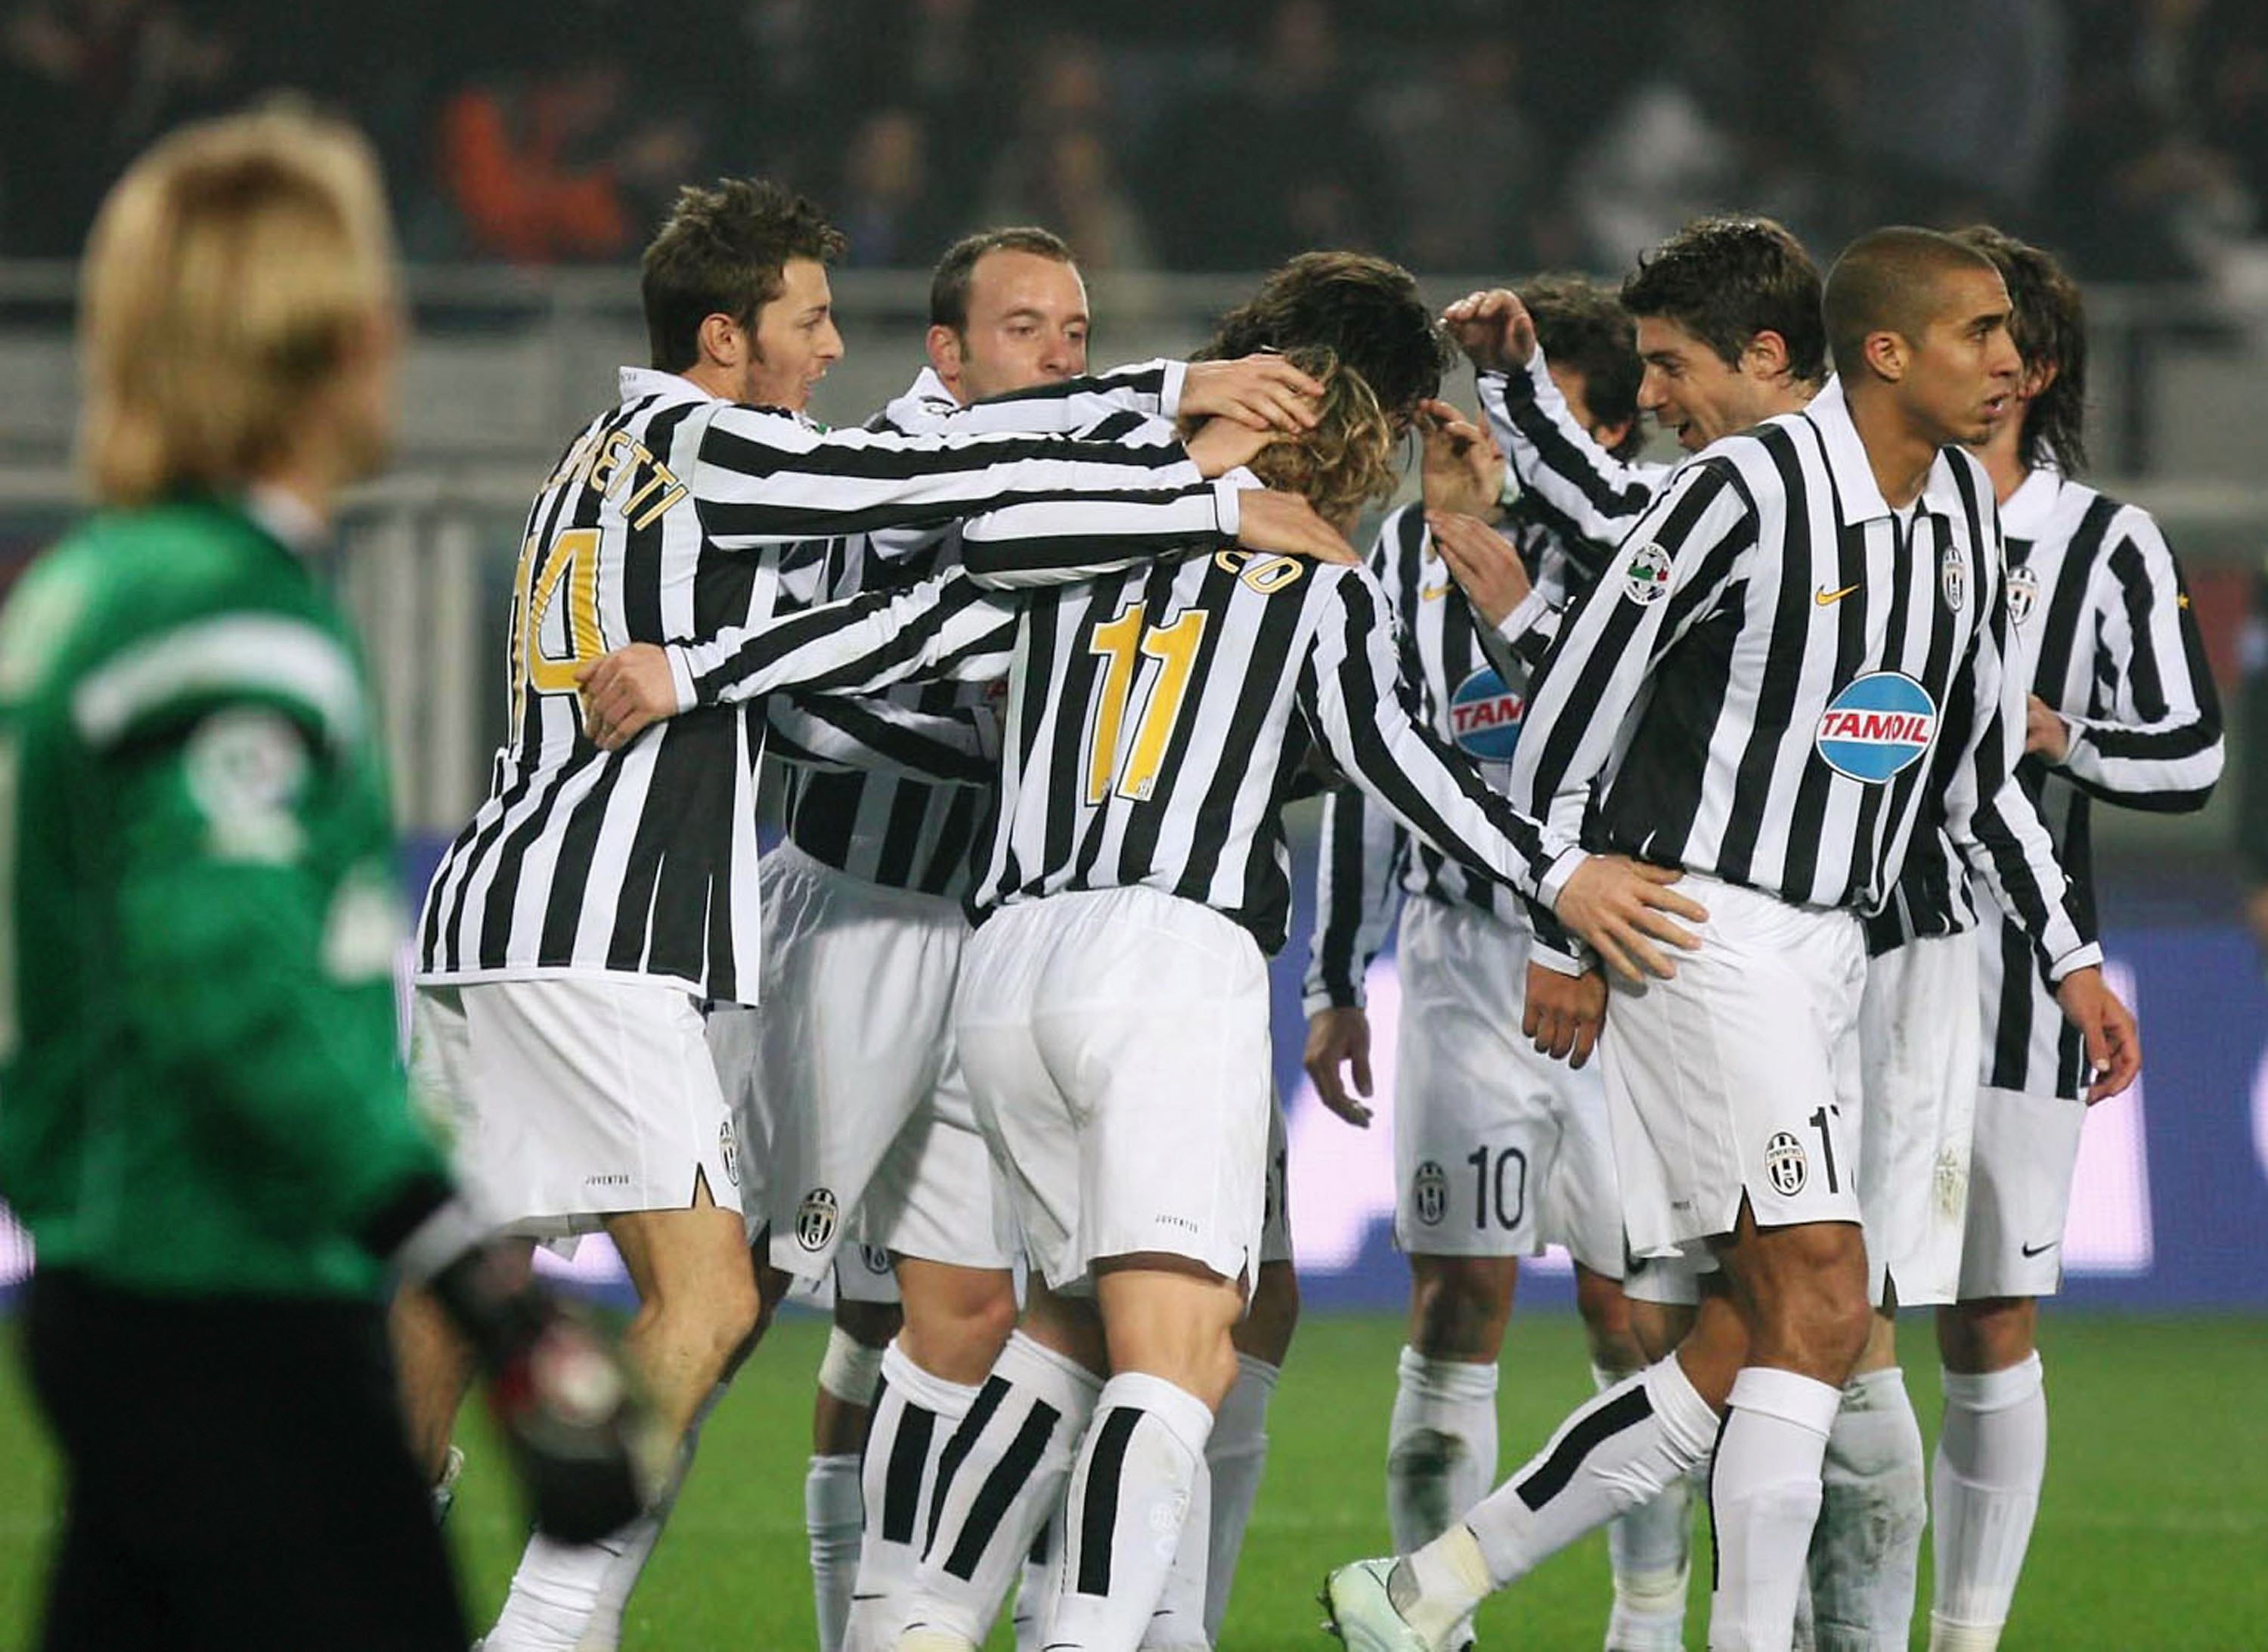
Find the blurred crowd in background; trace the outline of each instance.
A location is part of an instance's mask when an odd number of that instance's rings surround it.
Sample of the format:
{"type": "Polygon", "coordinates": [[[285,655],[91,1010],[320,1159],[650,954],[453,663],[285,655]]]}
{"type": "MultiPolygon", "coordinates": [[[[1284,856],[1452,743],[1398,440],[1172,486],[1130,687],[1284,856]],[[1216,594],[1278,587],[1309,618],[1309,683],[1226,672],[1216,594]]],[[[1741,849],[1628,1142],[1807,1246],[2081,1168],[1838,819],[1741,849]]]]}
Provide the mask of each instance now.
{"type": "Polygon", "coordinates": [[[1563,265],[1611,271],[1698,210],[1738,206],[1780,216],[1822,253],[1871,223],[1989,219],[2056,247],[2088,279],[2260,284],[2268,262],[2268,4],[2257,0],[1820,0],[1797,6],[1720,0],[394,0],[357,7],[282,0],[0,0],[0,256],[75,256],[99,195],[129,155],[180,117],[287,85],[353,112],[381,142],[411,257],[560,263],[631,256],[677,182],[717,173],[775,173],[818,197],[850,235],[853,264],[924,267],[950,236],[975,223],[1035,219],[1065,232],[1088,266],[1249,270],[1317,244],[1379,248],[1425,270],[1490,272],[1563,265]]]}

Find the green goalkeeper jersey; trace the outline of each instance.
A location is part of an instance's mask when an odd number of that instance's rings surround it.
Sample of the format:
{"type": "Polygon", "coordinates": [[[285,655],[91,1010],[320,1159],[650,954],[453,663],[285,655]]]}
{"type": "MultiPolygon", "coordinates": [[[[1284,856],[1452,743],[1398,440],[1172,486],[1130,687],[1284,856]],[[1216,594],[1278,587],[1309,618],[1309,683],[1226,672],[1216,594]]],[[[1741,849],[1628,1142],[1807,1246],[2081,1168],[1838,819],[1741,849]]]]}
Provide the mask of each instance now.
{"type": "Polygon", "coordinates": [[[194,499],[95,517],[29,568],[0,616],[0,1191],[33,1234],[40,1266],[66,1265],[124,1287],[177,1294],[371,1294],[381,1268],[353,1235],[411,1177],[441,1173],[438,1153],[410,1116],[397,1054],[392,967],[401,929],[384,763],[362,660],[344,620],[304,561],[239,508],[194,499]]]}

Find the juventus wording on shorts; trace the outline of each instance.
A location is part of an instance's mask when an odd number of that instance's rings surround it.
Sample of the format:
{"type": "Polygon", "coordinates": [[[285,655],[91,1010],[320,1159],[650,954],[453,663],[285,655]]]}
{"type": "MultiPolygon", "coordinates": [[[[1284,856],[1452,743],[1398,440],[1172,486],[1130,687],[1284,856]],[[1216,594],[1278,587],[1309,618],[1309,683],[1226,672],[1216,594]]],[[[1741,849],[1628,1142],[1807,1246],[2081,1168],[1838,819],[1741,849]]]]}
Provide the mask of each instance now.
{"type": "MultiPolygon", "coordinates": [[[[420,921],[420,983],[462,983],[566,973],[662,978],[714,999],[755,990],[758,934],[753,791],[764,728],[754,709],[694,710],[610,754],[585,735],[575,696],[575,672],[613,648],[762,627],[782,608],[783,545],[821,535],[961,520],[966,542],[986,549],[997,569],[1058,578],[1068,522],[1076,517],[1081,553],[1092,557],[1098,537],[1135,555],[1233,535],[1233,494],[1207,483],[1171,447],[1105,446],[1007,433],[911,438],[856,430],[826,432],[795,415],[718,402],[679,375],[625,368],[621,404],[585,427],[534,502],[516,579],[508,662],[511,734],[495,761],[489,795],[441,860],[420,921]]],[[[802,621],[797,639],[842,667],[823,632],[858,614],[802,621]]],[[[794,651],[760,647],[773,687],[796,683],[794,651]]],[[[890,643],[869,624],[866,641],[890,643]]]]}
{"type": "MultiPolygon", "coordinates": [[[[1872,911],[1890,894],[1927,794],[1940,777],[1951,832],[2008,845],[1976,863],[2060,972],[2099,960],[2087,913],[2075,909],[2040,823],[2007,780],[2021,737],[2007,716],[2003,676],[2008,635],[1999,530],[1988,478],[1970,454],[1942,450],[1918,499],[1902,513],[1885,508],[1838,383],[1832,380],[1808,408],[1718,443],[1682,469],[1629,535],[1588,601],[1575,611],[1533,689],[1512,778],[1514,806],[1550,818],[1553,839],[1709,874],[1800,905],[1872,911]]],[[[1544,889],[1553,897],[1580,858],[1573,852],[1555,860],[1544,889]]]]}

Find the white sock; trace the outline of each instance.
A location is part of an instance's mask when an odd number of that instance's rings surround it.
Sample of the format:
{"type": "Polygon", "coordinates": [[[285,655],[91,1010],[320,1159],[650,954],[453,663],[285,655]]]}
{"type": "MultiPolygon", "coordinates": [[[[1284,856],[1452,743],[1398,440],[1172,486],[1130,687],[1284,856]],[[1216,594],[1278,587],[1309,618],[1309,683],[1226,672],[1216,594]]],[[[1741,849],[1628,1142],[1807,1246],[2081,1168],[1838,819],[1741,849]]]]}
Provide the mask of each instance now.
{"type": "Polygon", "coordinates": [[[884,1351],[866,1447],[860,1464],[861,1508],[872,1516],[865,1519],[842,1643],[845,1652],[891,1652],[910,1611],[939,1457],[980,1390],[936,1376],[917,1366],[895,1341],[884,1351]]]}
{"type": "Polygon", "coordinates": [[[1219,1641],[1246,1532],[1265,1466],[1269,1446],[1265,1418],[1281,1370],[1278,1366],[1251,1354],[1239,1354],[1239,1374],[1217,1413],[1204,1451],[1210,1482],[1210,1518],[1206,1523],[1205,1576],[1203,1621],[1208,1639],[1219,1641]]]}
{"type": "Polygon", "coordinates": [[[1208,1455],[1200,1457],[1189,1491],[1186,1516],[1161,1595],[1139,1643],[1145,1652],[1209,1652],[1217,1636],[1207,1624],[1211,1546],[1216,1519],[1213,1479],[1208,1455]]]}
{"type": "Polygon", "coordinates": [[[1788,1652],[1811,1534],[1821,1506],[1821,1465],[1842,1395],[1840,1388],[1785,1370],[1748,1366],[1734,1379],[1708,1490],[1717,1543],[1717,1574],[1709,1641],[1712,1652],[1788,1652]]]}
{"type": "Polygon", "coordinates": [[[2017,1366],[1981,1375],[1944,1372],[1944,1414],[1933,1475],[1935,1574],[1931,1646],[1939,1652],[1990,1652],[2007,1621],[2036,1512],[2047,1455],[2047,1412],[2040,1358],[2036,1352],[2017,1366]]]}
{"type": "Polygon", "coordinates": [[[815,1455],[809,1461],[805,1486],[806,1522],[821,1652],[841,1652],[862,1545],[861,1457],[856,1454],[815,1455]]]}
{"type": "Polygon", "coordinates": [[[1010,1340],[940,1457],[909,1626],[925,1626],[982,1643],[1023,1560],[1057,1501],[1102,1384],[1095,1375],[1019,1331],[1010,1340]]]}
{"type": "Polygon", "coordinates": [[[1717,1434],[1718,1419],[1672,1356],[1624,1381],[1571,1414],[1544,1448],[1464,1517],[1480,1545],[1493,1586],[1498,1588],[1529,1571],[1544,1558],[1632,1508],[1651,1501],[1706,1459],[1717,1434]]]}
{"type": "Polygon", "coordinates": [[[1822,1467],[1823,1501],[1809,1552],[1813,1643],[1820,1652],[1903,1652],[1909,1643],[1920,1545],[1928,1514],[1922,1442],[1901,1370],[1895,1366],[1854,1377],[1845,1387],[1829,1438],[1822,1467]]]}
{"type": "Polygon", "coordinates": [[[1064,1513],[1060,1499],[1021,1566],[1012,1619],[1017,1652],[1042,1652],[1041,1635],[1050,1614],[1057,1590],[1057,1564],[1063,1542],[1064,1513]]]}
{"type": "Polygon", "coordinates": [[[1204,1401],[1160,1377],[1124,1372],[1105,1384],[1068,1486],[1058,1599],[1045,1630],[1044,1646],[1088,1652],[1136,1652],[1162,1595],[1189,1508],[1213,1418],[1204,1401]]]}
{"type": "Polygon", "coordinates": [[[1438,1537],[1484,1497],[1494,1484],[1498,1453],[1497,1396],[1498,1375],[1497,1365],[1432,1358],[1405,1346],[1399,1353],[1396,1397],[1389,1423],[1386,1491],[1389,1529],[1396,1553],[1409,1553],[1438,1537]]]}
{"type": "Polygon", "coordinates": [[[576,1643],[576,1652],[615,1652],[620,1642],[627,1603],[652,1554],[684,1484],[703,1427],[727,1391],[727,1383],[718,1383],[696,1412],[680,1444],[667,1481],[648,1512],[622,1530],[619,1552],[602,1577],[590,1623],[576,1643]]]}
{"type": "MultiPolygon", "coordinates": [[[[1690,1473],[1675,1479],[1660,1494],[1615,1519],[1607,1530],[1615,1597],[1605,1641],[1606,1652],[1682,1652],[1683,1619],[1690,1578],[1693,1477],[1690,1473]]],[[[1602,1394],[1624,1379],[1624,1375],[1593,1367],[1594,1387],[1602,1394]]]]}

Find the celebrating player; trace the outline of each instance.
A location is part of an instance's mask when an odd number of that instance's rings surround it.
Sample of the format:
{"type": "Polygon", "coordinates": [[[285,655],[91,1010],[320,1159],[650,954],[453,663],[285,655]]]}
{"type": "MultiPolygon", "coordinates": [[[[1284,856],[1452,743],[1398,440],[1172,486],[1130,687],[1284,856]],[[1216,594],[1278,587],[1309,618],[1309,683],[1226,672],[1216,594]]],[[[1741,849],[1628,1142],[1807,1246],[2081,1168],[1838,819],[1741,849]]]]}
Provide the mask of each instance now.
{"type": "MultiPolygon", "coordinates": [[[[1625,1250],[1597,1073],[1549,1058],[1517,1035],[1529,934],[1512,896],[1399,830],[1351,786],[1329,801],[1319,850],[1318,929],[1308,977],[1307,1067],[1325,1103],[1360,1125],[1369,1112],[1346,1091],[1338,1069],[1351,1064],[1359,1094],[1369,1095],[1362,976],[1384,940],[1400,890],[1402,1014],[1395,1114],[1395,1236],[1411,1267],[1410,1342],[1403,1351],[1388,1449],[1388,1521],[1399,1552],[1435,1538],[1495,1484],[1497,1368],[1521,1257],[1557,1242],[1570,1249],[1597,1383],[1603,1390],[1645,1363],[1621,1290],[1625,1250]]],[[[1521,697],[1483,658],[1476,631],[1510,620],[1534,581],[1560,608],[1584,592],[1614,547],[1566,540],[1572,519],[1518,483],[1502,529],[1520,544],[1508,582],[1494,585],[1504,541],[1466,514],[1444,520],[1440,511],[1495,510],[1506,481],[1504,459],[1477,430],[1438,421],[1428,435],[1425,503],[1388,515],[1368,562],[1395,605],[1408,676],[1425,684],[1436,730],[1474,757],[1500,787],[1520,730],[1521,697]],[[1472,601],[1453,595],[1453,568],[1472,601]]],[[[1550,358],[1550,394],[1606,453],[1624,457],[1635,447],[1639,367],[1630,321],[1612,297],[1580,281],[1547,278],[1526,284],[1521,306],[1550,358]]],[[[1611,1529],[1616,1603],[1606,1644],[1625,1649],[1674,1643],[1683,1611],[1691,1517],[1686,1481],[1611,1529]]]]}
{"type": "MultiPolygon", "coordinates": [[[[2202,808],[2221,772],[2222,751],[2218,700],[2178,564],[2149,513],[2083,485],[2086,326],[2078,290],[2047,254],[1987,228],[1955,237],[1992,259],[2014,299],[2014,338],[2023,364],[2014,408],[1978,451],[1999,499],[2007,538],[2012,665],[2029,690],[2024,758],[2016,773],[2045,821],[2067,874],[2092,905],[2089,816],[2094,800],[2161,813],[2202,808]]],[[[2095,1054],[2060,1017],[2024,933],[1988,904],[1977,926],[1984,1033],[1957,1302],[1937,1315],[1946,1402],[1933,1479],[1935,1579],[1930,1645],[1940,1652],[1987,1652],[1999,1642],[2028,1544],[2046,1457],[2046,1405],[2036,1339],[2038,1301],[2060,1287],[2062,1243],[2085,1105],[2110,1092],[2095,1075],[2095,1054]]]]}
{"type": "MultiPolygon", "coordinates": [[[[1728,1648],[1789,1647],[1828,1433],[1870,1322],[1845,1108],[1857,1101],[1857,1021],[1866,956],[1856,916],[1886,898],[1914,830],[1933,749],[1948,749],[1947,818],[1956,834],[1999,808],[2012,748],[2000,696],[2007,615],[1986,478],[1958,443],[1982,440],[2015,382],[2007,291],[1988,259],[1929,231],[1881,230],[1852,244],[1826,284],[1824,320],[1842,378],[1798,413],[1721,444],[1683,469],[1628,537],[1591,602],[1577,612],[1537,684],[1514,763],[1514,797],[1534,813],[1591,807],[1591,851],[1682,866],[1712,914],[1675,977],[1644,982],[1623,958],[1602,1048],[1628,1236],[1634,1251],[1669,1254],[1706,1243],[1729,1279],[1729,1295],[1707,1299],[1678,1352],[1578,1412],[1543,1453],[1442,1538],[1403,1562],[1364,1561],[1331,1574],[1329,1604],[1351,1645],[1432,1652],[1480,1598],[1716,1450],[1710,1492],[1719,1549],[1711,1644],[1728,1648]]],[[[2061,876],[2041,835],[1996,872],[2112,1088],[2130,1082],[2137,1062],[2132,1021],[2102,983],[2096,948],[2063,910],[2061,876]]],[[[1572,878],[1555,893],[1560,919],[1583,911],[1572,878]]]]}

